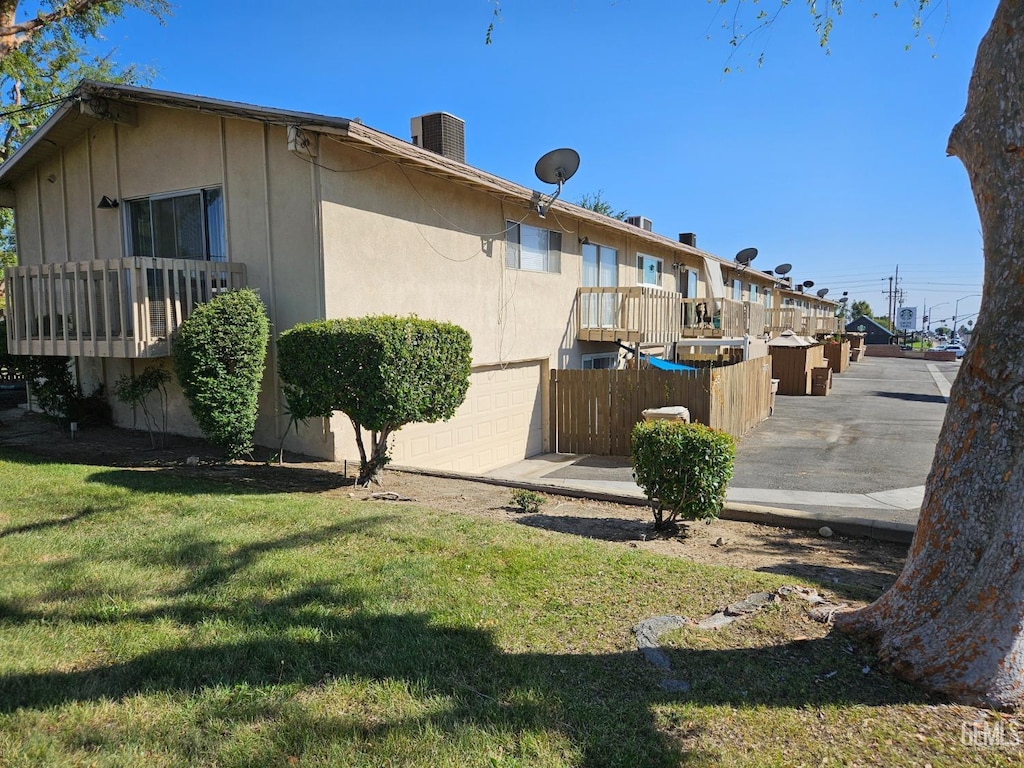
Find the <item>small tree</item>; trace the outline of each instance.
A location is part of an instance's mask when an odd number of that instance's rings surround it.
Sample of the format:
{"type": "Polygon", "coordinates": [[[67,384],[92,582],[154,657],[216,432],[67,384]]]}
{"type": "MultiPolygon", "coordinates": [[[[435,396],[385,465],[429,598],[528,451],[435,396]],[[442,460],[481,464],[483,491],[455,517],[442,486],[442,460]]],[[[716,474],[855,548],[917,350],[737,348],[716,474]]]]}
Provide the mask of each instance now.
{"type": "Polygon", "coordinates": [[[618,220],[624,220],[628,215],[628,210],[624,209],[616,211],[613,207],[604,197],[604,190],[598,190],[595,194],[583,193],[575,203],[581,207],[618,220]]]}
{"type": "Polygon", "coordinates": [[[278,338],[278,369],[293,422],[316,417],[329,418],[335,410],[344,412],[352,422],[360,457],[359,485],[368,485],[388,463],[387,444],[389,436],[408,423],[445,421],[453,416],[468,391],[471,356],[471,338],[460,326],[410,317],[370,316],[361,318],[324,320],[295,326],[278,338]],[[364,430],[370,433],[369,453],[364,442],[364,430]]]}
{"type": "Polygon", "coordinates": [[[152,447],[156,447],[154,429],[158,418],[149,408],[149,396],[155,392],[159,394],[161,446],[167,429],[168,393],[166,388],[172,377],[168,370],[155,366],[147,366],[140,375],[126,374],[119,377],[114,386],[114,394],[121,401],[133,408],[133,417],[136,408],[141,408],[150,437],[152,447]]]}
{"type": "Polygon", "coordinates": [[[632,459],[636,481],[646,493],[652,507],[657,531],[680,518],[709,521],[718,517],[724,503],[727,486],[732,478],[735,452],[734,440],[729,434],[703,425],[662,420],[638,422],[632,432],[632,459]]]}
{"type": "Polygon", "coordinates": [[[197,308],[179,327],[172,344],[173,367],[194,418],[206,437],[224,451],[226,458],[233,459],[251,452],[258,407],[258,399],[265,363],[269,333],[269,323],[264,305],[254,290],[245,289],[221,294],[197,308]]]}
{"type": "Polygon", "coordinates": [[[59,421],[66,419],[75,420],[75,404],[83,396],[71,370],[69,357],[37,356],[25,356],[20,358],[20,367],[35,399],[46,415],[59,421]]]}
{"type": "Polygon", "coordinates": [[[863,300],[853,301],[850,307],[851,319],[857,319],[863,316],[871,317],[872,311],[869,303],[863,300]]]}

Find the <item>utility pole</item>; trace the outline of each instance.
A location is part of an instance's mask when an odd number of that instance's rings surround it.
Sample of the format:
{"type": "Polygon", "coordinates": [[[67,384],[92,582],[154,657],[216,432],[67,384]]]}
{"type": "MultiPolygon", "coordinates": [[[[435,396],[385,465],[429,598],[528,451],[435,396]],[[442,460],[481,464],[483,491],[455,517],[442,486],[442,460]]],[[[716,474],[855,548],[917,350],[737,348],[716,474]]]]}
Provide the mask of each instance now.
{"type": "Polygon", "coordinates": [[[889,276],[889,285],[887,309],[887,316],[892,327],[893,305],[893,277],[889,276]]]}
{"type": "Polygon", "coordinates": [[[895,322],[897,306],[896,307],[897,293],[899,290],[899,268],[897,263],[895,271],[895,280],[891,314],[890,319],[890,327],[895,334],[896,328],[895,322]]]}

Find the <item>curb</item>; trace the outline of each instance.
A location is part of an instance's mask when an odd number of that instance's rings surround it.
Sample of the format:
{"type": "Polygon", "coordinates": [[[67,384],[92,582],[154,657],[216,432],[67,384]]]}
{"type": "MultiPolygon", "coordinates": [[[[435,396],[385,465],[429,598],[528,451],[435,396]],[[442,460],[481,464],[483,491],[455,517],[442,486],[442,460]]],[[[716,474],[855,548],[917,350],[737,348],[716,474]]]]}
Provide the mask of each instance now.
{"type": "Polygon", "coordinates": [[[916,527],[911,524],[877,520],[871,518],[834,516],[829,514],[769,506],[765,506],[742,503],[727,503],[720,516],[722,519],[797,529],[810,529],[815,530],[826,525],[836,533],[847,537],[864,538],[907,545],[911,543],[916,527]]]}
{"type": "MultiPolygon", "coordinates": [[[[839,535],[909,545],[914,535],[915,525],[857,517],[844,517],[803,510],[743,503],[726,503],[720,515],[723,520],[802,530],[816,530],[826,525],[839,535]]],[[[565,485],[528,480],[491,477],[458,472],[389,465],[389,469],[406,473],[449,479],[483,483],[502,487],[519,488],[548,494],[635,506],[648,506],[647,498],[637,495],[619,494],[565,485]]]]}

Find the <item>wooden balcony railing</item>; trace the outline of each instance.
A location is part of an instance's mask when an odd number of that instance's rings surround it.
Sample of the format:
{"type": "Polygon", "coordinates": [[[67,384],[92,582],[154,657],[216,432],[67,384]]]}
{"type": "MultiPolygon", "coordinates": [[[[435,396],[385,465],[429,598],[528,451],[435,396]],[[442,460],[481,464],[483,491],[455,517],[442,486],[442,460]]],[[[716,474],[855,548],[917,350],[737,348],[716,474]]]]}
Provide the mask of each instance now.
{"type": "Polygon", "coordinates": [[[12,267],[6,270],[8,346],[11,354],[132,358],[150,358],[170,355],[170,336],[198,304],[204,303],[220,292],[246,287],[245,264],[156,258],[119,258],[12,267]]]}
{"type": "Polygon", "coordinates": [[[797,307],[777,307],[770,310],[769,331],[774,337],[786,330],[791,330],[798,335],[812,337],[820,333],[842,333],[844,329],[844,322],[842,318],[838,318],[831,314],[816,314],[797,307]]]}
{"type": "Polygon", "coordinates": [[[767,326],[766,308],[762,304],[725,299],[716,301],[708,298],[687,298],[678,293],[648,286],[624,287],[580,287],[577,292],[577,319],[578,339],[584,341],[621,341],[625,343],[667,344],[686,338],[738,338],[747,334],[760,335],[767,326]],[[718,312],[713,311],[717,302],[718,312]]]}

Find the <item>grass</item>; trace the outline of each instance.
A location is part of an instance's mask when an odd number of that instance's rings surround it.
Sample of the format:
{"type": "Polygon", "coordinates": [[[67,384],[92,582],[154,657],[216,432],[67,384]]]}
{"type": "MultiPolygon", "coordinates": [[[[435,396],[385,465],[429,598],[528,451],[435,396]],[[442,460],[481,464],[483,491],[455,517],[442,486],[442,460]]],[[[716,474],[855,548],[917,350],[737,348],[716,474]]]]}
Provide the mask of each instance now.
{"type": "Polygon", "coordinates": [[[718,568],[408,504],[388,505],[300,493],[283,494],[196,479],[185,471],[116,469],[46,463],[8,452],[0,456],[0,766],[384,766],[955,765],[1014,765],[1020,748],[963,744],[962,724],[996,715],[939,703],[876,670],[869,652],[805,619],[795,598],[715,633],[681,629],[664,638],[676,677],[692,684],[688,693],[663,690],[662,676],[637,653],[631,629],[642,618],[665,614],[703,617],[727,602],[792,581],[781,576],[718,568]]]}

